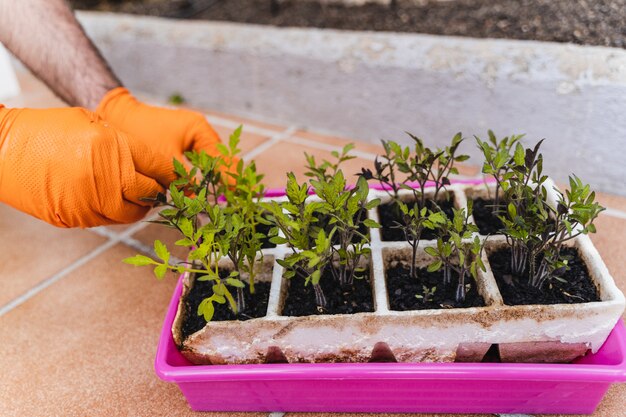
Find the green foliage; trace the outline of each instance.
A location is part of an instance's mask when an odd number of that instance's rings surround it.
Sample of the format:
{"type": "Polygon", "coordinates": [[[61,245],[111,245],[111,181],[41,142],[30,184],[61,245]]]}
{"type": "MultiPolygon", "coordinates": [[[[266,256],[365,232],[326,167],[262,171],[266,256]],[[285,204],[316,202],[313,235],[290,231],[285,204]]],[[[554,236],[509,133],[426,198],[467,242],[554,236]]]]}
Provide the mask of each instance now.
{"type": "Polygon", "coordinates": [[[377,180],[396,203],[403,221],[393,226],[402,230],[405,238],[412,248],[411,276],[416,277],[416,255],[422,232],[426,229],[434,230],[446,222],[445,215],[437,203],[439,194],[450,182],[449,175],[458,174],[458,169],[454,166],[455,162],[461,162],[466,160],[470,157],[466,155],[457,155],[458,149],[463,140],[461,133],[457,133],[452,139],[450,145],[441,149],[433,150],[425,146],[421,139],[407,132],[413,143],[412,151],[410,146],[404,147],[393,141],[382,141],[385,154],[375,160],[375,171],[363,169],[361,174],[363,178],[377,180]],[[399,192],[402,188],[412,192],[414,199],[410,206],[399,198],[399,192]],[[430,181],[435,186],[432,200],[426,200],[426,187],[430,181]],[[401,174],[404,178],[401,182],[398,178],[401,174]],[[417,187],[408,183],[416,183],[417,187]]]}
{"type": "Polygon", "coordinates": [[[369,237],[358,230],[361,224],[371,228],[380,227],[375,221],[365,218],[366,211],[379,205],[379,200],[367,201],[369,189],[366,178],[360,175],[354,188],[348,187],[343,172],[340,167],[341,163],[353,158],[349,153],[353,146],[349,144],[341,152],[333,152],[336,162],[324,161],[318,164],[313,157],[307,156],[308,163],[306,175],[311,178],[309,183],[298,184],[294,174],[289,172],[286,190],[287,200],[280,203],[275,201],[264,204],[275,230],[274,243],[286,244],[293,252],[278,262],[285,270],[284,277],[288,279],[298,276],[304,279],[305,285],[313,285],[318,306],[323,309],[326,305],[326,300],[320,285],[320,280],[325,271],[329,271],[339,285],[350,286],[355,278],[361,278],[364,271],[360,266],[362,259],[370,254],[369,237]],[[320,201],[309,201],[309,190],[314,192],[320,201]]]}
{"type": "Polygon", "coordinates": [[[179,178],[169,186],[169,200],[160,195],[156,200],[157,204],[166,207],[159,212],[160,219],[156,222],[177,230],[181,238],[174,245],[190,248],[188,260],[192,264],[169,265],[170,254],[166,246],[157,239],[154,250],[160,262],[140,255],[124,260],[135,265],[155,265],[155,276],[162,278],[167,271],[195,273],[199,281],[213,281],[213,294],[201,302],[197,312],[208,321],[214,316],[214,303],[223,304],[227,302],[235,314],[245,309],[244,284],[242,278],[247,275],[249,292],[254,293],[255,266],[262,256],[261,247],[264,236],[256,231],[257,225],[267,222],[258,199],[263,194],[262,175],[257,174],[254,162],[247,164],[237,160],[241,126],[230,137],[228,145],[218,144],[219,156],[210,156],[203,151],[185,153],[191,164],[189,172],[182,163],[174,160],[174,168],[179,178]],[[219,260],[225,257],[231,260],[232,266],[229,275],[220,270],[219,260]],[[236,298],[231,292],[234,287],[236,298]],[[223,204],[214,204],[223,200],[223,204]]]}
{"type": "Polygon", "coordinates": [[[504,226],[503,232],[511,248],[511,260],[512,272],[518,277],[527,276],[530,285],[541,289],[545,282],[565,272],[568,264],[561,253],[563,244],[579,235],[595,232],[594,221],[603,209],[595,200],[595,193],[576,176],[570,176],[569,187],[565,194],[558,192],[558,200],[555,208],[548,203],[546,186],[547,176],[543,174],[543,157],[539,152],[542,140],[533,148],[524,149],[521,144],[517,143],[513,157],[509,163],[509,173],[501,185],[505,191],[504,198],[508,203],[506,211],[499,216],[504,226]]]}
{"type": "MultiPolygon", "coordinates": [[[[178,178],[172,183],[180,192],[184,191],[185,194],[197,194],[203,190],[211,201],[216,203],[229,192],[233,192],[235,187],[239,186],[238,180],[244,181],[248,184],[256,182],[258,187],[262,176],[257,176],[254,162],[246,165],[243,161],[238,160],[238,155],[241,151],[238,147],[242,130],[241,125],[230,135],[228,145],[221,143],[217,145],[218,154],[214,156],[206,154],[205,150],[184,152],[191,165],[191,169],[187,170],[182,162],[174,160],[174,169],[178,178]]],[[[156,199],[159,204],[166,204],[165,196],[161,196],[156,199]]],[[[245,189],[251,185],[241,185],[245,189]]]]}
{"type": "MultiPolygon", "coordinates": [[[[404,146],[392,141],[383,141],[384,154],[376,158],[373,171],[363,168],[354,187],[349,187],[342,168],[343,163],[352,159],[352,144],[332,153],[333,161],[319,161],[306,154],[308,182],[299,184],[292,172],[287,175],[286,198],[280,201],[258,202],[265,189],[254,162],[246,163],[238,159],[241,131],[240,127],[231,135],[227,144],[217,144],[218,155],[212,156],[203,151],[185,153],[191,167],[175,160],[174,169],[178,178],[169,187],[169,197],[159,195],[150,201],[163,207],[156,222],[177,230],[181,236],[175,245],[191,248],[187,263],[173,264],[169,249],[160,240],[154,241],[154,257],[139,255],[123,260],[131,265],[152,267],[157,278],[162,279],[167,271],[194,273],[199,281],[212,281],[212,294],[200,303],[197,313],[208,321],[214,317],[216,305],[228,304],[235,314],[245,309],[244,290],[254,293],[255,272],[262,255],[261,247],[265,238],[276,244],[286,245],[291,253],[276,262],[284,268],[284,278],[299,277],[314,289],[318,306],[323,309],[327,302],[319,281],[327,274],[332,275],[336,284],[346,289],[364,275],[363,261],[370,255],[369,236],[359,227],[378,228],[379,224],[366,217],[366,213],[380,204],[380,200],[368,200],[368,180],[378,181],[395,202],[402,220],[394,226],[402,230],[412,250],[411,275],[416,278],[416,255],[424,230],[434,230],[437,237],[436,245],[424,249],[434,259],[428,268],[431,272],[443,269],[443,285],[453,285],[453,273],[456,277],[456,299],[460,302],[465,298],[467,278],[485,269],[481,256],[484,243],[476,234],[478,228],[468,221],[473,208],[470,200],[467,209],[454,209],[452,219],[448,218],[437,203],[451,176],[458,173],[455,163],[468,159],[468,155],[459,155],[458,149],[463,140],[461,133],[455,135],[448,146],[434,150],[425,146],[422,140],[411,134],[412,146],[404,146]],[[415,200],[408,203],[400,199],[401,189],[410,190],[415,200]],[[225,257],[233,266],[223,271],[219,261],[225,257]],[[261,225],[270,226],[269,237],[257,232],[261,225]],[[426,199],[426,187],[433,185],[432,199],[426,199]]],[[[511,248],[512,271],[518,277],[526,277],[531,285],[541,287],[548,279],[558,279],[567,270],[567,259],[560,253],[564,244],[579,235],[595,232],[594,220],[603,209],[595,200],[595,193],[576,176],[571,176],[568,190],[558,194],[556,206],[547,204],[546,176],[543,172],[543,157],[539,152],[541,141],[531,149],[521,145],[522,134],[499,139],[489,130],[487,140],[475,139],[485,158],[481,172],[496,179],[495,212],[502,221],[504,235],[511,248]]],[[[433,299],[437,287],[426,288],[416,297],[426,303],[433,299]]]]}
{"type": "Polygon", "coordinates": [[[337,161],[333,161],[324,160],[318,165],[314,156],[305,153],[306,160],[308,165],[306,165],[307,170],[305,174],[308,177],[314,178],[320,181],[325,182],[331,180],[337,173],[342,163],[355,158],[356,157],[348,153],[355,148],[353,143],[349,143],[342,148],[341,152],[336,151],[332,151],[331,154],[337,161]]]}
{"type": "Polygon", "coordinates": [[[446,224],[447,218],[445,214],[441,211],[434,211],[426,207],[420,208],[416,201],[411,207],[399,200],[397,203],[402,214],[402,222],[395,225],[396,228],[402,229],[406,240],[412,248],[412,260],[410,266],[410,275],[417,279],[416,270],[416,257],[419,243],[421,238],[422,232],[426,229],[434,230],[446,224]]]}
{"type": "MultiPolygon", "coordinates": [[[[519,141],[525,136],[523,135],[511,135],[498,140],[494,133],[488,129],[488,140],[482,141],[479,137],[475,136],[477,144],[484,156],[484,160],[481,173],[492,176],[496,182],[493,211],[495,215],[500,212],[500,203],[499,201],[501,189],[507,185],[506,181],[514,174],[510,171],[513,158],[512,152],[514,145],[519,145],[519,141]]],[[[519,146],[516,149],[515,157],[519,162],[521,155],[517,150],[522,148],[519,146]]]]}
{"type": "Polygon", "coordinates": [[[377,156],[374,163],[375,173],[368,169],[362,168],[361,176],[368,180],[374,180],[378,181],[382,188],[395,200],[399,200],[399,191],[403,182],[399,180],[399,172],[397,164],[397,160],[408,157],[410,151],[408,147],[401,147],[398,143],[391,141],[381,140],[385,154],[377,156]],[[406,152],[407,156],[403,156],[406,152]]]}
{"type": "Polygon", "coordinates": [[[180,105],[184,104],[186,101],[184,97],[179,93],[173,93],[173,94],[169,96],[168,101],[169,104],[177,106],[180,105]]]}
{"type": "Polygon", "coordinates": [[[317,306],[326,307],[326,300],[319,284],[323,268],[332,261],[331,239],[332,235],[327,234],[323,228],[318,226],[318,217],[322,203],[318,202],[309,202],[309,187],[307,183],[299,185],[293,173],[287,173],[288,180],[286,190],[287,201],[283,202],[272,201],[262,204],[268,213],[268,218],[273,227],[272,233],[276,235],[271,241],[277,244],[288,244],[292,252],[283,259],[279,259],[275,261],[285,269],[283,276],[288,279],[298,276],[304,279],[305,286],[310,284],[315,288],[317,306]],[[277,235],[280,231],[282,236],[277,235]]]}
{"type": "Polygon", "coordinates": [[[426,207],[426,202],[425,189],[428,182],[432,180],[435,191],[432,200],[433,204],[436,205],[440,191],[450,184],[450,175],[458,174],[458,170],[454,165],[455,162],[461,162],[470,158],[466,155],[457,155],[458,148],[463,140],[462,135],[459,131],[452,139],[450,145],[442,149],[438,149],[434,151],[424,145],[421,139],[409,133],[408,134],[414,142],[412,154],[405,148],[396,161],[399,171],[407,176],[402,188],[412,191],[416,199],[419,203],[420,207],[426,207]],[[418,188],[408,186],[405,182],[417,182],[418,188]]]}
{"type": "Polygon", "coordinates": [[[443,269],[444,280],[443,284],[448,285],[452,284],[452,272],[456,272],[458,279],[456,287],[456,301],[461,302],[465,299],[466,289],[466,278],[470,274],[476,281],[479,269],[484,271],[486,269],[481,257],[484,243],[476,234],[478,230],[477,226],[468,222],[472,206],[471,199],[468,203],[468,210],[463,209],[454,209],[454,215],[452,219],[445,218],[445,223],[441,229],[442,233],[438,236],[436,247],[425,247],[425,252],[433,257],[433,261],[427,269],[431,272],[443,269]]]}
{"type": "Polygon", "coordinates": [[[423,293],[421,294],[416,294],[415,296],[416,298],[421,300],[424,304],[431,302],[434,298],[435,293],[437,289],[436,285],[430,288],[424,285],[422,287],[423,293]]]}
{"type": "Polygon", "coordinates": [[[369,219],[365,221],[366,210],[375,207],[379,204],[379,200],[367,201],[369,190],[366,178],[360,176],[357,181],[356,186],[352,188],[346,188],[346,181],[341,170],[338,170],[329,182],[310,180],[315,193],[321,200],[319,211],[329,219],[327,224],[330,228],[330,236],[337,236],[338,246],[331,246],[332,258],[338,260],[338,267],[330,269],[339,283],[344,286],[351,285],[354,278],[360,278],[363,271],[359,266],[361,259],[370,254],[369,237],[359,231],[359,226],[363,222],[371,228],[377,228],[381,226],[373,220],[369,219]]]}
{"type": "Polygon", "coordinates": [[[385,190],[397,201],[399,189],[406,189],[412,192],[420,207],[426,207],[426,200],[425,189],[429,181],[433,182],[434,190],[433,202],[436,202],[440,192],[445,186],[450,184],[450,175],[458,174],[458,169],[454,166],[454,162],[461,162],[470,158],[466,155],[457,155],[458,147],[463,142],[462,134],[458,133],[453,137],[450,145],[442,149],[433,150],[425,146],[421,139],[412,134],[407,132],[413,143],[413,151],[409,145],[405,147],[393,141],[382,141],[385,154],[375,160],[375,171],[363,169],[361,175],[368,179],[377,180],[385,190]],[[408,182],[417,183],[418,187],[409,186],[408,182]],[[403,179],[399,180],[401,174],[403,179]]]}

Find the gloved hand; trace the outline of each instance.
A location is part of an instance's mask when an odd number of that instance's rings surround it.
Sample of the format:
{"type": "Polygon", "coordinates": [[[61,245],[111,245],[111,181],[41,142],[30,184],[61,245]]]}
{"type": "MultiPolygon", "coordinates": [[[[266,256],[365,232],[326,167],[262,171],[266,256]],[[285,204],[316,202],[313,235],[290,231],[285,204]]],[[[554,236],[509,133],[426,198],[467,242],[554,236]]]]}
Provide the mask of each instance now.
{"type": "MultiPolygon", "coordinates": [[[[118,87],[108,92],[104,97],[95,112],[119,129],[127,133],[144,144],[171,158],[184,162],[183,153],[192,150],[204,150],[210,155],[214,156],[218,154],[216,146],[220,142],[220,138],[202,114],[184,109],[169,109],[147,105],[139,101],[130,94],[128,90],[122,87],[118,87]]],[[[232,161],[225,161],[230,165],[232,161]]]]}
{"type": "Polygon", "coordinates": [[[140,219],[150,210],[150,205],[139,198],[154,196],[175,179],[170,158],[155,151],[141,141],[132,139],[128,134],[118,130],[93,113],[81,108],[41,109],[7,109],[0,105],[0,200],[18,209],[54,225],[62,227],[87,227],[117,223],[130,223],[140,219]]]}

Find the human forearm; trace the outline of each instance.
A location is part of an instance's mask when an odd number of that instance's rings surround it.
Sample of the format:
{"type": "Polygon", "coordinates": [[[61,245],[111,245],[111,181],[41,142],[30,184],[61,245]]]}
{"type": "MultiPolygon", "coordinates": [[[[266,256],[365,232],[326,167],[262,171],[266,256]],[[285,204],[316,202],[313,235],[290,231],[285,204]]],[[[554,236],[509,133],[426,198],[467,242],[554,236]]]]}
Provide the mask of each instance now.
{"type": "Polygon", "coordinates": [[[70,105],[95,109],[105,93],[121,84],[110,69],[96,48],[85,34],[65,0],[0,0],[0,41],[36,75],[41,79],[60,97],[70,105]]]}

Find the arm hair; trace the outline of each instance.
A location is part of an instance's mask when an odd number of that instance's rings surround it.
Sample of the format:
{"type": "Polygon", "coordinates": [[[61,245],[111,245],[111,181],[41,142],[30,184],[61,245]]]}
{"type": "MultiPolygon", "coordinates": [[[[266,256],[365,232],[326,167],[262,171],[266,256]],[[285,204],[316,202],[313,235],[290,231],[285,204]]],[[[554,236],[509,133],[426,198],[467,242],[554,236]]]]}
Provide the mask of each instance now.
{"type": "Polygon", "coordinates": [[[0,0],[0,41],[58,96],[70,105],[83,107],[94,110],[107,91],[122,85],[95,46],[87,36],[65,0],[0,0]]]}

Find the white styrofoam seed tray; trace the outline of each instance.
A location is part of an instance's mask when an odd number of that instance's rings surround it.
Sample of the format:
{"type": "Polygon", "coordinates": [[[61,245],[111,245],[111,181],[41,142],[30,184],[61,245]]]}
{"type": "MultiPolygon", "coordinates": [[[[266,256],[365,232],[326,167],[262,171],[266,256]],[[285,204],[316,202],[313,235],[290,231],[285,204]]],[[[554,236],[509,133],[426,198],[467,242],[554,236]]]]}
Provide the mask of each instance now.
{"type": "MultiPolygon", "coordinates": [[[[192,285],[192,276],[185,276],[183,293],[172,329],[175,341],[184,355],[194,363],[208,364],[245,363],[264,363],[269,352],[281,351],[289,362],[360,362],[378,359],[372,355],[374,347],[388,353],[387,346],[398,362],[479,361],[492,344],[498,344],[503,361],[570,361],[590,348],[594,353],[600,348],[624,310],[625,301],[599,254],[588,236],[580,235],[569,244],[578,249],[600,294],[601,301],[577,304],[535,305],[508,306],[504,304],[487,258],[488,251],[505,243],[502,236],[489,236],[483,260],[488,269],[480,271],[476,286],[486,305],[481,307],[409,311],[390,311],[385,276],[385,266],[394,259],[410,259],[410,246],[405,242],[383,242],[378,229],[370,229],[371,248],[370,275],[375,311],[366,313],[289,317],[280,315],[288,283],[283,277],[283,268],[273,261],[291,252],[285,245],[263,250],[265,260],[258,281],[271,281],[268,310],[266,316],[246,321],[211,322],[183,341],[180,330],[184,312],[183,300],[192,285]]],[[[466,207],[468,195],[484,194],[485,185],[477,186],[455,184],[447,187],[456,207],[466,207]]],[[[431,259],[422,249],[436,242],[421,240],[418,261],[425,267],[431,259]]],[[[380,198],[385,202],[391,200],[384,191],[370,190],[370,199],[380,198]]],[[[368,211],[368,217],[378,222],[378,208],[368,211]]],[[[556,196],[551,183],[547,185],[550,200],[555,202],[556,196]]]]}

